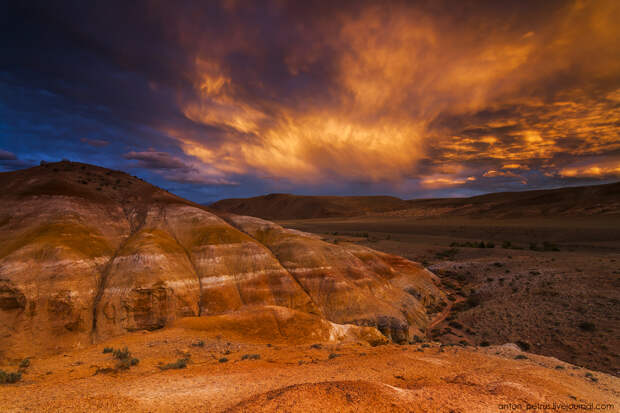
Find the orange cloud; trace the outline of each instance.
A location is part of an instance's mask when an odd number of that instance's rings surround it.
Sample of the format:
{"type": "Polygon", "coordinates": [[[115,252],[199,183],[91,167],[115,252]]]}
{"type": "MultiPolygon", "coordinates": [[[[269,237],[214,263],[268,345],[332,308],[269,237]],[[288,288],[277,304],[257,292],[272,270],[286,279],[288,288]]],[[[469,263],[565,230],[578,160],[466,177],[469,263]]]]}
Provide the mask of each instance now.
{"type": "Polygon", "coordinates": [[[559,175],[563,177],[591,177],[596,178],[607,177],[620,178],[620,161],[612,161],[603,163],[591,165],[575,166],[563,168],[559,170],[559,175]]]}
{"type": "MultiPolygon", "coordinates": [[[[209,166],[217,175],[252,173],[265,177],[285,178],[294,182],[319,182],[337,178],[367,181],[399,181],[417,175],[425,186],[461,185],[473,181],[462,177],[462,170],[450,175],[437,175],[437,170],[420,171],[420,161],[430,159],[429,169],[442,163],[465,164],[484,158],[494,166],[481,175],[488,178],[513,177],[527,184],[527,179],[509,170],[527,170],[532,163],[553,170],[553,158],[559,154],[578,156],[598,154],[620,148],[618,133],[620,90],[617,85],[620,62],[617,38],[619,6],[615,1],[568,3],[554,14],[554,20],[531,23],[527,21],[504,27],[494,26],[487,16],[472,16],[466,24],[455,25],[453,19],[412,6],[364,7],[359,13],[339,14],[311,28],[330,33],[306,48],[291,48],[284,51],[283,63],[293,81],[306,75],[321,61],[330,61],[328,89],[315,91],[316,99],[300,100],[294,95],[287,99],[275,98],[261,81],[250,83],[237,80],[230,66],[222,63],[221,48],[205,53],[204,49],[196,50],[196,95],[181,100],[184,116],[198,125],[219,128],[226,138],[213,140],[199,139],[178,129],[169,132],[185,152],[209,166]]],[[[595,176],[594,169],[559,170],[561,176],[595,176]]],[[[229,46],[247,52],[247,41],[236,38],[229,46]]]]}

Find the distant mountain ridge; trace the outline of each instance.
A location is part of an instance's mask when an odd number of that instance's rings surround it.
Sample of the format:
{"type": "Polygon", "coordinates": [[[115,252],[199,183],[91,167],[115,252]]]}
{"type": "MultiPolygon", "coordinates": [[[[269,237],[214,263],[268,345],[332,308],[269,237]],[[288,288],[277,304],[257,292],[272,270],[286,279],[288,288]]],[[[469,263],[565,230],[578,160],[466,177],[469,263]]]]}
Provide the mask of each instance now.
{"type": "Polygon", "coordinates": [[[385,212],[409,208],[409,202],[392,196],[307,196],[275,193],[252,198],[238,199],[230,199],[220,200],[208,206],[214,209],[242,215],[256,216],[266,219],[298,219],[363,215],[367,213],[385,212]]]}
{"type": "Polygon", "coordinates": [[[583,216],[620,214],[620,182],[608,184],[515,192],[500,192],[465,198],[446,198],[405,200],[390,196],[304,196],[288,194],[272,194],[250,198],[226,199],[210,204],[209,207],[215,210],[276,220],[345,217],[373,215],[416,217],[451,216],[510,218],[556,215],[583,216]]]}

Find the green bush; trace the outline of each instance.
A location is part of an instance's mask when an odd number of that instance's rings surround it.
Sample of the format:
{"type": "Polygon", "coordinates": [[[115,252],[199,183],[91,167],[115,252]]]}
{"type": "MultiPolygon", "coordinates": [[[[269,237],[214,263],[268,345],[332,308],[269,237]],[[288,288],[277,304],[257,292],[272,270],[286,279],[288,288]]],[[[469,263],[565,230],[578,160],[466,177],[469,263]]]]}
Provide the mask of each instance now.
{"type": "Polygon", "coordinates": [[[139,359],[135,358],[123,358],[125,359],[120,359],[116,366],[117,370],[127,370],[131,367],[136,365],[139,363],[139,359]]]}
{"type": "Polygon", "coordinates": [[[28,368],[30,365],[30,360],[27,358],[21,361],[19,365],[20,368],[28,368]]]}
{"type": "Polygon", "coordinates": [[[114,358],[121,360],[127,359],[131,357],[131,354],[126,346],[122,349],[118,349],[113,351],[113,354],[114,358]]]}
{"type": "Polygon", "coordinates": [[[2,370],[0,370],[0,384],[8,384],[15,383],[21,380],[21,373],[19,372],[6,372],[2,370]]]}
{"type": "MultiPolygon", "coordinates": [[[[105,347],[102,353],[112,353],[113,357],[118,360],[115,369],[110,369],[111,371],[126,370],[130,369],[130,367],[137,365],[140,359],[134,358],[126,346],[122,349],[114,349],[110,347],[105,347]]],[[[105,369],[100,372],[104,372],[109,369],[105,369]]]]}
{"type": "Polygon", "coordinates": [[[258,360],[260,359],[260,355],[258,354],[244,354],[241,358],[241,360],[258,360]]]}
{"type": "MultiPolygon", "coordinates": [[[[189,359],[187,358],[182,358],[173,363],[169,363],[165,365],[158,367],[162,370],[177,369],[182,369],[186,368],[189,361],[189,359]]],[[[220,361],[221,363],[221,358],[220,361]]]]}

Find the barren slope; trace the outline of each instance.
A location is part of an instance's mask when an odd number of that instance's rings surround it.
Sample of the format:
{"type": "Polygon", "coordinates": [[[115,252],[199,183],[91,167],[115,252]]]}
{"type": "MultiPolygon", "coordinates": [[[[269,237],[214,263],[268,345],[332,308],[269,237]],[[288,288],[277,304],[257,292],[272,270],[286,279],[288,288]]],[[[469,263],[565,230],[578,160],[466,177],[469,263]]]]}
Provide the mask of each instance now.
{"type": "Polygon", "coordinates": [[[342,324],[356,324],[377,328],[387,337],[402,343],[423,332],[428,321],[425,307],[439,305],[445,300],[434,275],[413,262],[358,247],[325,243],[307,234],[287,230],[264,220],[257,224],[270,230],[256,233],[254,219],[239,217],[228,217],[233,226],[204,207],[194,204],[121,172],[78,163],[63,162],[0,175],[0,337],[0,357],[60,351],[136,330],[154,330],[169,325],[178,318],[223,314],[255,306],[273,306],[286,307],[342,324]]]}

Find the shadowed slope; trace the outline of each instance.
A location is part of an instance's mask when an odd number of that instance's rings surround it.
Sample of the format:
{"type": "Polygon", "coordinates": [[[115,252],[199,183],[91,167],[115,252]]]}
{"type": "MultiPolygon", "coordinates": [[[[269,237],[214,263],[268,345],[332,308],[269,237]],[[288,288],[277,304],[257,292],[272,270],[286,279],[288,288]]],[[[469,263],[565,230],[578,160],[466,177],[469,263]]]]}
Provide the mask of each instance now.
{"type": "Polygon", "coordinates": [[[219,211],[278,220],[342,217],[351,217],[369,215],[382,215],[412,217],[457,216],[508,218],[564,215],[571,216],[583,216],[620,214],[620,182],[611,184],[518,192],[509,192],[495,193],[466,198],[415,199],[406,201],[395,197],[381,196],[358,197],[352,196],[300,196],[288,194],[276,194],[244,199],[225,199],[214,203],[209,206],[219,211]]]}
{"type": "Polygon", "coordinates": [[[369,213],[383,212],[408,208],[408,202],[395,197],[385,196],[304,196],[289,194],[270,194],[253,198],[237,199],[225,199],[214,203],[209,206],[213,209],[243,215],[255,216],[266,219],[302,219],[328,217],[340,217],[365,215],[369,213]]]}

